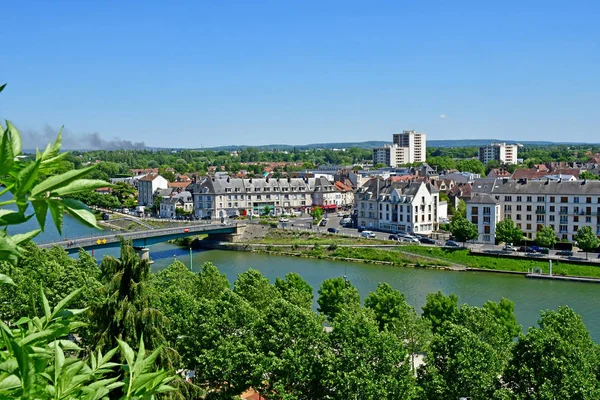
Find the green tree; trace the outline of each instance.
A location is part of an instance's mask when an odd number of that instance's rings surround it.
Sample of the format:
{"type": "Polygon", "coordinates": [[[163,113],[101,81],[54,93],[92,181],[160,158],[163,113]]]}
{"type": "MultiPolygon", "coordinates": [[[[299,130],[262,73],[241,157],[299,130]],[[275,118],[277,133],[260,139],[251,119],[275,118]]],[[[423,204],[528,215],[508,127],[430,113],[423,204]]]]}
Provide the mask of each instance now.
{"type": "Polygon", "coordinates": [[[360,307],[360,298],[357,290],[351,283],[351,282],[340,277],[335,278],[330,278],[323,281],[318,292],[319,293],[318,304],[318,311],[327,317],[330,322],[334,320],[337,315],[345,308],[356,308],[360,307]]]}
{"type": "Polygon", "coordinates": [[[458,203],[455,210],[453,214],[453,218],[451,219],[454,219],[454,217],[459,217],[466,218],[466,203],[463,199],[458,199],[458,203]]]}
{"type": "Polygon", "coordinates": [[[298,273],[290,272],[285,275],[285,280],[277,277],[275,282],[275,286],[280,292],[282,297],[289,302],[295,305],[309,310],[312,308],[313,300],[313,289],[298,273]]]}
{"type": "Polygon", "coordinates": [[[429,293],[426,297],[426,303],[422,308],[422,314],[423,318],[428,319],[431,323],[432,329],[434,333],[439,331],[445,321],[456,322],[456,318],[458,317],[458,298],[455,294],[451,294],[448,296],[444,295],[440,290],[436,293],[429,293]]]}
{"type": "Polygon", "coordinates": [[[320,207],[315,207],[310,211],[309,215],[316,221],[320,221],[322,219],[324,212],[322,208],[320,207]]]}
{"type": "Polygon", "coordinates": [[[588,257],[588,253],[589,251],[597,249],[600,244],[600,241],[590,226],[584,226],[579,228],[577,232],[572,238],[577,242],[577,246],[586,252],[586,260],[588,257]]]}
{"type": "Polygon", "coordinates": [[[464,243],[464,242],[478,238],[478,230],[477,226],[469,221],[465,218],[461,216],[455,215],[450,224],[450,230],[453,236],[459,241],[464,243]]]}
{"type": "Polygon", "coordinates": [[[496,351],[492,346],[482,340],[467,328],[446,322],[442,330],[435,335],[425,360],[425,365],[419,369],[418,374],[419,383],[425,393],[425,398],[432,399],[457,399],[464,397],[483,400],[492,398],[496,391],[500,386],[499,377],[502,372],[502,365],[496,356],[496,351]]]}
{"type": "Polygon", "coordinates": [[[269,399],[313,399],[326,398],[327,393],[322,386],[324,368],[323,361],[330,358],[326,335],[319,319],[310,309],[302,308],[282,299],[277,299],[266,311],[264,317],[259,320],[255,329],[258,347],[257,352],[257,367],[254,372],[260,385],[256,388],[261,393],[269,393],[269,399]]]}
{"type": "Polygon", "coordinates": [[[270,283],[269,279],[263,276],[258,270],[249,269],[245,272],[238,275],[238,278],[234,284],[234,292],[242,297],[250,303],[250,305],[259,310],[265,310],[272,302],[281,297],[280,292],[270,283]]]}
{"type": "Polygon", "coordinates": [[[579,176],[579,179],[586,180],[599,180],[600,178],[600,176],[596,175],[593,173],[589,171],[582,171],[579,176]]]}
{"type": "Polygon", "coordinates": [[[485,165],[480,161],[476,159],[469,159],[467,160],[458,160],[456,163],[456,167],[459,171],[463,172],[464,171],[479,174],[483,177],[485,174],[485,165]]]}
{"type": "Polygon", "coordinates": [[[136,197],[137,191],[134,187],[124,182],[117,182],[112,188],[112,195],[118,199],[120,203],[124,203],[127,199],[133,199],[136,197]]]}
{"type": "Polygon", "coordinates": [[[230,284],[225,274],[221,273],[213,263],[209,262],[202,263],[201,271],[198,273],[199,285],[199,292],[198,294],[207,299],[212,300],[219,299],[224,292],[230,290],[230,284]]]}
{"type": "Polygon", "coordinates": [[[519,229],[511,219],[504,219],[496,224],[496,240],[500,243],[504,243],[509,244],[518,243],[522,240],[523,236],[523,232],[519,229]]]}
{"type": "Polygon", "coordinates": [[[512,360],[503,374],[503,379],[507,385],[518,398],[551,399],[595,399],[600,397],[598,345],[592,342],[589,333],[585,327],[580,316],[567,307],[560,307],[555,311],[543,311],[537,327],[530,327],[526,335],[520,337],[514,348],[512,360]]]}
{"type": "Polygon", "coordinates": [[[548,226],[544,226],[541,230],[536,233],[535,241],[537,245],[542,247],[553,248],[557,241],[556,234],[552,228],[548,226]]]}
{"type": "Polygon", "coordinates": [[[402,343],[395,334],[387,331],[380,331],[369,309],[357,308],[343,308],[333,322],[333,330],[329,335],[331,350],[335,357],[326,359],[325,380],[329,393],[333,393],[336,399],[409,399],[416,398],[416,390],[415,383],[408,361],[408,355],[402,343]]]}
{"type": "Polygon", "coordinates": [[[518,322],[514,313],[515,307],[513,302],[503,297],[499,302],[487,301],[483,306],[483,308],[491,312],[495,320],[506,328],[511,339],[516,338],[521,332],[522,327],[518,322]]]}
{"type": "MultiPolygon", "coordinates": [[[[117,339],[137,343],[144,337],[145,343],[150,349],[157,349],[165,342],[164,327],[169,320],[152,305],[152,289],[150,285],[150,269],[148,260],[141,260],[130,243],[123,241],[121,245],[121,254],[119,259],[107,255],[102,261],[100,266],[102,273],[101,280],[104,285],[101,289],[101,293],[105,300],[101,303],[92,307],[92,321],[95,332],[94,342],[97,349],[109,349],[118,346],[117,339]]],[[[168,362],[175,360],[173,354],[164,353],[162,358],[168,362]]]]}
{"type": "Polygon", "coordinates": [[[386,168],[388,166],[384,163],[377,163],[379,164],[375,164],[373,168],[376,169],[386,168]]]}

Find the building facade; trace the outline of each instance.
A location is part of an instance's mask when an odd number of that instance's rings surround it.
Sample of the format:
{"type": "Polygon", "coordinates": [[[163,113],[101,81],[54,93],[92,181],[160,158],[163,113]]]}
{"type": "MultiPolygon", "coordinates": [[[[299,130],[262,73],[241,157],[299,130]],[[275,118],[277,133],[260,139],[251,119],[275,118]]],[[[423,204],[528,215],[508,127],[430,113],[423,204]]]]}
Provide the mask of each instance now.
{"type": "Polygon", "coordinates": [[[193,198],[191,193],[187,191],[184,191],[180,193],[175,193],[169,197],[163,197],[160,204],[159,215],[162,218],[173,218],[177,216],[177,209],[181,209],[184,213],[192,213],[194,209],[193,204],[193,198]]]}
{"type": "MultiPolygon", "coordinates": [[[[492,199],[497,202],[500,208],[500,216],[496,222],[505,219],[512,219],[528,238],[535,239],[536,233],[545,226],[551,227],[556,233],[559,239],[573,241],[573,236],[581,226],[590,226],[596,234],[600,236],[600,181],[566,181],[496,180],[488,192],[492,199]]],[[[479,206],[475,203],[467,201],[467,215],[475,212],[469,208],[479,206]]],[[[495,223],[490,223],[489,233],[495,237],[495,223]]],[[[478,220],[478,228],[483,229],[483,220],[478,220]]]]}
{"type": "Polygon", "coordinates": [[[154,193],[159,189],[168,189],[168,181],[160,175],[151,173],[143,177],[138,180],[138,205],[149,206],[153,206],[154,197],[154,193]]]}
{"type": "Polygon", "coordinates": [[[438,229],[439,221],[438,209],[439,205],[439,192],[432,183],[416,182],[395,182],[391,180],[385,180],[378,178],[374,178],[355,192],[355,207],[357,211],[357,219],[359,227],[392,232],[412,232],[420,234],[431,234],[434,230],[438,229]]]}
{"type": "Polygon", "coordinates": [[[393,143],[382,147],[373,149],[373,161],[374,165],[382,163],[390,167],[395,167],[416,162],[425,162],[426,156],[426,135],[423,133],[418,133],[414,131],[403,131],[403,133],[393,134],[393,143]]]}
{"type": "Polygon", "coordinates": [[[494,143],[492,144],[485,146],[480,147],[478,151],[478,157],[481,162],[486,165],[491,161],[495,160],[503,164],[517,164],[517,158],[518,144],[494,143]]]}
{"type": "Polygon", "coordinates": [[[489,244],[495,244],[495,226],[500,221],[502,216],[500,204],[492,196],[485,194],[481,195],[478,195],[467,201],[467,211],[466,218],[478,227],[478,235],[477,242],[489,244]]]}

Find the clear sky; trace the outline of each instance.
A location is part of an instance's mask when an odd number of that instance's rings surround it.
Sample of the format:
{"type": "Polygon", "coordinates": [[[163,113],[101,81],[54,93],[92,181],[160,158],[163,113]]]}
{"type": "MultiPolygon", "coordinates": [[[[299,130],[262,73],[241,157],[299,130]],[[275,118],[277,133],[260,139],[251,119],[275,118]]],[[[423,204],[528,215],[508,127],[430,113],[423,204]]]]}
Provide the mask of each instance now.
{"type": "Polygon", "coordinates": [[[349,1],[110,1],[3,1],[0,28],[0,81],[9,83],[0,97],[0,117],[9,119],[25,132],[30,143],[44,140],[46,134],[65,124],[72,144],[99,140],[101,146],[114,139],[165,147],[193,147],[240,144],[298,144],[376,140],[391,141],[393,133],[409,128],[428,133],[428,139],[492,138],[517,140],[600,141],[600,1],[349,1]]]}

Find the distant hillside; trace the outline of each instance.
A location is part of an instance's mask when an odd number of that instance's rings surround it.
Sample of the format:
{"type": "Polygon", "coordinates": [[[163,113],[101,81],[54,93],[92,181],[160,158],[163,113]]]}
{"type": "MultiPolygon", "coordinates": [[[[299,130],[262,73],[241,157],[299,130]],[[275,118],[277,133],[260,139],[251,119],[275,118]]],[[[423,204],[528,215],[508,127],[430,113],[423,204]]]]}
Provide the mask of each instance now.
{"type": "MultiPolygon", "coordinates": [[[[209,148],[210,150],[221,151],[235,151],[250,147],[260,150],[272,150],[287,151],[295,149],[301,150],[314,149],[318,149],[351,148],[356,147],[368,149],[372,148],[381,147],[392,142],[382,141],[368,141],[364,142],[350,142],[328,143],[321,143],[301,145],[290,145],[278,144],[255,146],[240,145],[236,146],[222,146],[209,148]]],[[[539,146],[562,145],[581,145],[587,143],[567,142],[533,141],[499,140],[498,139],[461,139],[457,140],[428,140],[426,145],[430,148],[443,147],[476,147],[486,145],[495,142],[519,143],[526,145],[539,146]]]]}

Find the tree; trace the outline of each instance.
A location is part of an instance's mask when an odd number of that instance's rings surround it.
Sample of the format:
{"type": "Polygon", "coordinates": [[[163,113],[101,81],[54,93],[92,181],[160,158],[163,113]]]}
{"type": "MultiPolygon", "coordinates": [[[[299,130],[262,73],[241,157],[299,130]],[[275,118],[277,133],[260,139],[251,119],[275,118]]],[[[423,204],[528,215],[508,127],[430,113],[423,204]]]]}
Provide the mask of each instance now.
{"type": "Polygon", "coordinates": [[[322,219],[324,212],[322,208],[320,207],[315,207],[310,211],[309,216],[310,214],[314,221],[319,221],[322,219]]]}
{"type": "Polygon", "coordinates": [[[600,244],[600,241],[590,226],[584,226],[579,228],[577,232],[572,238],[577,242],[577,246],[586,252],[586,260],[588,257],[588,251],[597,249],[600,244]]]}
{"type": "Polygon", "coordinates": [[[522,327],[518,322],[514,313],[515,308],[513,302],[503,297],[499,302],[487,301],[483,306],[483,308],[491,312],[496,321],[506,328],[511,340],[517,337],[521,332],[522,327]]]}
{"type": "Polygon", "coordinates": [[[263,318],[258,321],[255,331],[257,342],[257,366],[254,371],[256,379],[261,384],[256,388],[261,393],[269,393],[269,399],[314,399],[325,398],[327,394],[322,385],[323,379],[322,375],[325,370],[322,364],[331,357],[326,335],[318,317],[309,309],[299,307],[283,299],[277,299],[266,311],[263,318]]]}
{"type": "Polygon", "coordinates": [[[408,361],[408,355],[401,341],[391,332],[379,330],[370,310],[362,308],[344,308],[333,321],[333,330],[329,335],[331,350],[335,357],[326,359],[325,380],[329,393],[334,393],[337,399],[409,399],[416,398],[416,391],[415,382],[408,361]]]}
{"type": "MultiPolygon", "coordinates": [[[[94,342],[97,349],[110,349],[117,346],[117,339],[137,343],[144,337],[146,345],[152,349],[157,349],[165,342],[164,327],[168,321],[164,314],[153,307],[151,300],[152,290],[150,286],[150,269],[148,260],[141,260],[130,243],[123,241],[121,245],[121,255],[119,259],[109,256],[104,257],[100,266],[102,273],[101,280],[104,285],[100,291],[105,299],[102,303],[92,306],[92,319],[95,332],[94,342]]],[[[174,355],[162,354],[166,361],[173,361],[174,355]]]]}
{"type": "Polygon", "coordinates": [[[454,211],[452,220],[455,217],[459,217],[466,218],[466,203],[463,199],[458,199],[458,203],[455,210],[454,211]]]}
{"type": "Polygon", "coordinates": [[[258,270],[250,269],[239,275],[234,285],[233,291],[249,302],[251,306],[252,306],[258,310],[265,310],[272,302],[281,297],[280,292],[270,283],[269,279],[263,276],[258,270]]]}
{"type": "Polygon", "coordinates": [[[313,303],[313,289],[298,273],[290,272],[285,275],[285,280],[277,277],[275,282],[275,286],[280,292],[282,297],[289,302],[297,306],[311,310],[313,303]]]}
{"type": "Polygon", "coordinates": [[[317,302],[319,306],[317,310],[321,313],[325,315],[330,322],[334,320],[337,315],[345,308],[356,308],[360,307],[360,298],[357,289],[350,283],[352,282],[340,277],[332,278],[323,281],[318,292],[320,294],[317,302]]]}
{"type": "Polygon", "coordinates": [[[465,218],[461,216],[455,215],[452,220],[450,224],[450,230],[453,236],[459,241],[464,243],[465,241],[476,239],[478,236],[478,230],[477,226],[469,221],[465,218]]]}
{"type": "Polygon", "coordinates": [[[440,290],[436,293],[429,293],[426,297],[426,303],[422,308],[422,316],[431,322],[433,332],[435,333],[440,330],[444,322],[455,322],[458,315],[458,297],[454,294],[450,294],[449,296],[445,296],[440,290]]]}
{"type": "Polygon", "coordinates": [[[582,171],[579,177],[579,179],[586,180],[599,180],[600,178],[600,176],[596,175],[593,173],[589,171],[582,171]]]}
{"type": "Polygon", "coordinates": [[[127,199],[134,199],[136,196],[137,190],[132,186],[124,182],[117,182],[112,189],[112,195],[116,197],[120,203],[124,203],[127,199]]]}
{"type": "Polygon", "coordinates": [[[555,311],[542,311],[540,320],[538,322],[539,327],[530,327],[526,335],[521,336],[513,349],[511,361],[503,375],[506,384],[518,398],[557,399],[567,398],[574,399],[595,399],[600,397],[600,391],[598,345],[593,342],[580,317],[569,307],[560,307],[555,311]]]}
{"type": "Polygon", "coordinates": [[[446,322],[442,330],[435,335],[425,360],[425,365],[418,370],[419,383],[425,393],[425,398],[432,399],[458,399],[462,397],[469,397],[473,399],[490,399],[500,386],[499,377],[502,372],[502,365],[496,356],[495,349],[467,328],[446,322]]]}
{"type": "Polygon", "coordinates": [[[480,161],[476,159],[469,159],[467,160],[458,160],[456,163],[456,168],[460,170],[458,171],[465,172],[463,171],[475,173],[481,175],[482,177],[485,176],[485,165],[480,161]]]}
{"type": "Polygon", "coordinates": [[[209,262],[202,263],[201,271],[198,274],[199,284],[198,282],[199,290],[198,295],[210,300],[215,300],[221,297],[223,292],[230,290],[230,284],[225,274],[221,273],[213,263],[209,262]]]}
{"type": "Polygon", "coordinates": [[[375,164],[373,168],[376,169],[386,168],[388,166],[384,163],[377,163],[379,164],[375,164]]]}
{"type": "Polygon", "coordinates": [[[557,241],[556,234],[552,228],[548,226],[544,226],[541,230],[536,233],[535,241],[537,245],[542,247],[553,248],[557,241]]]}
{"type": "Polygon", "coordinates": [[[504,219],[496,224],[496,238],[499,243],[504,243],[509,244],[518,243],[522,240],[523,236],[523,232],[519,229],[511,219],[504,219]]]}

